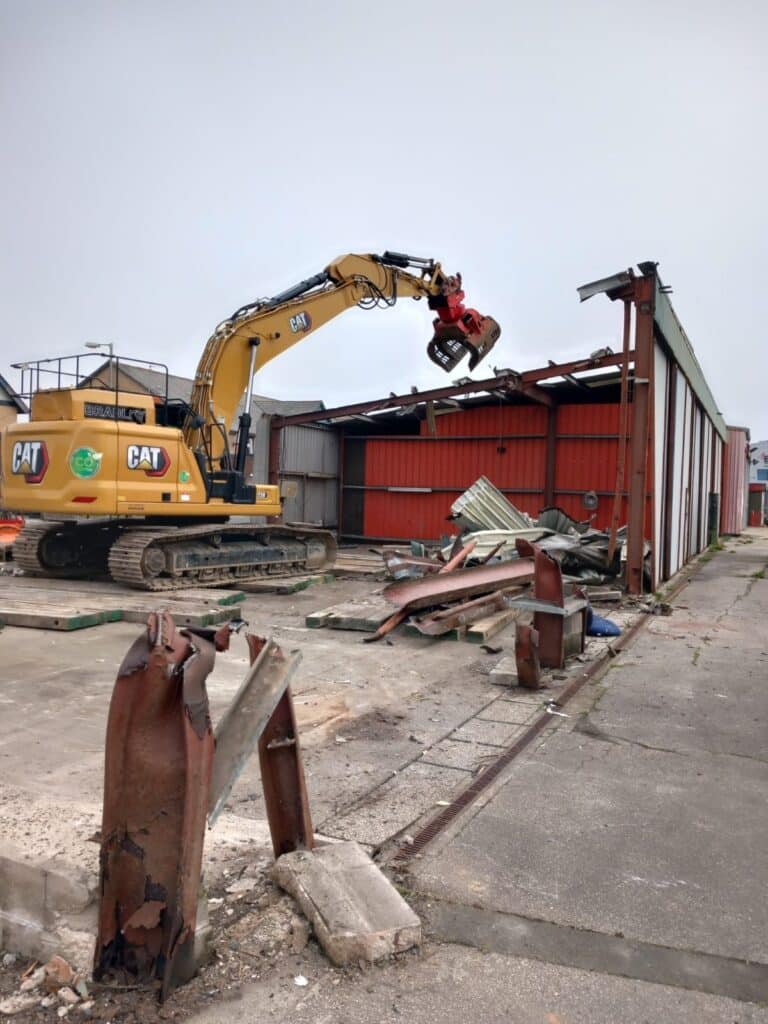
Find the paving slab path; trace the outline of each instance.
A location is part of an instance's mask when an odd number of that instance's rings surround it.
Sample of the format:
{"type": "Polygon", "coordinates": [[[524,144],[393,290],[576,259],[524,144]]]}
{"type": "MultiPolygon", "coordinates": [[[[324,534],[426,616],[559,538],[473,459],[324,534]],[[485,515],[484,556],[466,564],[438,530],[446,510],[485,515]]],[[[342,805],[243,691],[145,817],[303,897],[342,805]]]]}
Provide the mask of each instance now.
{"type": "Polygon", "coordinates": [[[768,579],[768,531],[757,531],[700,564],[673,604],[672,615],[653,617],[635,640],[567,709],[569,718],[561,719],[512,765],[505,782],[482,806],[466,814],[459,828],[410,864],[411,885],[430,898],[426,911],[439,937],[509,953],[531,954],[556,963],[671,984],[752,1001],[768,1001],[768,720],[768,579]]]}

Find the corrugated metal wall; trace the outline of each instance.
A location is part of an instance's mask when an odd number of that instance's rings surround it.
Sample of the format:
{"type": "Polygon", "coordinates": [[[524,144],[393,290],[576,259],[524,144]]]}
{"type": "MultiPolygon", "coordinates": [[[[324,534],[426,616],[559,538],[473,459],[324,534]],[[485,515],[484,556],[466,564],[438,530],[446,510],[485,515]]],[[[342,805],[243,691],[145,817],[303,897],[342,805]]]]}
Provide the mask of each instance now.
{"type": "MultiPolygon", "coordinates": [[[[324,425],[290,425],[281,431],[280,484],[287,483],[295,494],[286,498],[283,507],[283,516],[286,521],[309,523],[330,527],[338,526],[338,507],[340,438],[337,430],[324,425]]],[[[262,415],[254,418],[253,433],[253,454],[247,465],[250,483],[266,482],[269,478],[269,457],[270,415],[262,415]]]]}
{"type": "Polygon", "coordinates": [[[749,469],[748,442],[749,434],[746,428],[728,427],[728,441],[723,458],[723,478],[721,520],[721,532],[725,534],[739,534],[747,524],[747,500],[749,469]]]}
{"type": "Polygon", "coordinates": [[[688,561],[708,545],[712,529],[717,532],[717,508],[720,492],[720,466],[723,448],[722,440],[697,399],[687,379],[662,345],[656,342],[654,362],[654,439],[653,462],[655,496],[653,544],[656,579],[660,582],[670,578],[688,561]]]}
{"type": "Polygon", "coordinates": [[[339,456],[340,450],[339,435],[337,431],[328,427],[313,424],[287,427],[281,430],[280,483],[294,483],[296,494],[284,500],[283,515],[286,522],[299,522],[332,527],[336,527],[338,522],[339,456]]]}
{"type": "MultiPolygon", "coordinates": [[[[518,508],[535,517],[545,504],[548,411],[545,407],[504,405],[472,408],[437,417],[437,437],[429,436],[426,421],[417,437],[346,437],[342,532],[350,537],[432,540],[454,530],[446,518],[454,499],[482,474],[494,482],[518,508]]],[[[711,503],[719,503],[723,443],[681,372],[659,344],[656,349],[653,441],[649,451],[645,534],[654,551],[657,581],[668,579],[709,543],[712,524],[711,503]]],[[[610,527],[616,479],[620,406],[616,403],[562,404],[556,410],[555,461],[553,502],[577,520],[589,517],[582,503],[584,492],[595,490],[599,499],[593,525],[601,529],[610,527]]],[[[626,477],[618,521],[623,525],[627,516],[626,477]]]]}
{"type": "MultiPolygon", "coordinates": [[[[545,505],[548,409],[540,405],[512,405],[505,403],[460,410],[436,417],[436,436],[430,435],[427,422],[421,422],[419,436],[381,437],[345,437],[345,449],[343,533],[350,536],[402,539],[434,539],[454,529],[445,519],[455,498],[481,475],[487,476],[520,509],[535,517],[545,505]]],[[[596,491],[598,498],[595,526],[610,526],[616,475],[619,404],[565,404],[556,409],[555,469],[553,502],[578,520],[589,517],[581,501],[586,491],[596,491]]],[[[619,515],[622,523],[626,520],[626,497],[619,515]]]]}

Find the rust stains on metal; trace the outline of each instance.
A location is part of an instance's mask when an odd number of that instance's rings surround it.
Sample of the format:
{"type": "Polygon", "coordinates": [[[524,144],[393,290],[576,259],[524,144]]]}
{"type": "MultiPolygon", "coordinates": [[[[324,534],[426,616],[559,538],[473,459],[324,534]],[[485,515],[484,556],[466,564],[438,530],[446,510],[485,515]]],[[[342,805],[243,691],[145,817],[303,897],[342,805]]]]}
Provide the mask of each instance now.
{"type": "Polygon", "coordinates": [[[444,565],[438,570],[438,574],[445,575],[454,571],[458,568],[463,565],[476,546],[476,542],[473,540],[462,546],[460,550],[444,565]]]}
{"type": "Polygon", "coordinates": [[[385,599],[402,610],[412,611],[430,607],[455,600],[465,599],[530,581],[534,575],[533,559],[521,558],[516,560],[455,570],[447,575],[436,574],[422,579],[399,582],[389,585],[383,592],[385,599]]]}
{"type": "Polygon", "coordinates": [[[532,690],[540,689],[542,685],[539,652],[539,632],[530,625],[516,623],[515,653],[517,672],[519,685],[532,690]]]}
{"type": "Polygon", "coordinates": [[[521,557],[534,555],[535,570],[532,600],[524,597],[513,600],[511,604],[516,607],[534,611],[533,625],[538,634],[538,656],[542,666],[554,668],[563,668],[567,654],[580,653],[584,648],[585,617],[588,602],[581,591],[566,596],[560,563],[537,545],[523,539],[517,539],[516,546],[521,557]]]}
{"type": "MultiPolygon", "coordinates": [[[[258,747],[263,791],[275,857],[300,849],[312,850],[314,838],[294,706],[288,681],[291,673],[284,668],[283,673],[286,683],[266,725],[259,737],[258,747]]],[[[266,641],[249,634],[248,639],[251,662],[255,664],[264,651],[266,641]]],[[[278,663],[291,664],[279,647],[270,653],[278,663]]]]}
{"type": "Polygon", "coordinates": [[[207,798],[213,754],[213,739],[204,682],[213,665],[216,650],[210,641],[176,629],[169,614],[162,612],[151,615],[146,632],[133,644],[122,665],[113,692],[108,719],[101,852],[100,906],[94,972],[97,981],[110,974],[139,983],[159,982],[161,999],[195,974],[194,937],[199,890],[207,798]]]}

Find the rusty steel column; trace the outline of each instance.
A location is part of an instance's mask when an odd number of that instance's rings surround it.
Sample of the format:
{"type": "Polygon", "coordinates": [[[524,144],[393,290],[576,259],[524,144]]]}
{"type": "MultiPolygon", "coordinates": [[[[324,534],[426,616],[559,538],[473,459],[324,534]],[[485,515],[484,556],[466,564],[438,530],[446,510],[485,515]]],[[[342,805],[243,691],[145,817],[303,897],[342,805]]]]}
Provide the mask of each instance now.
{"type": "MultiPolygon", "coordinates": [[[[312,850],[314,843],[313,832],[295,712],[289,685],[280,698],[258,741],[259,760],[267,815],[275,857],[299,849],[312,850]]],[[[247,635],[251,664],[256,663],[265,641],[254,635],[247,635]]],[[[283,653],[278,649],[274,656],[285,660],[283,653]]]]}
{"type": "Polygon", "coordinates": [[[613,561],[616,548],[625,476],[628,422],[628,387],[631,320],[631,298],[624,298],[623,353],[624,359],[621,370],[619,436],[617,444],[617,466],[614,497],[608,551],[608,560],[609,566],[613,561]]]}
{"type": "Polygon", "coordinates": [[[555,484],[558,410],[557,404],[553,402],[548,408],[547,423],[546,457],[544,499],[545,506],[552,506],[555,502],[555,484]]]}
{"type": "Polygon", "coordinates": [[[634,298],[636,310],[633,397],[631,408],[628,536],[627,545],[627,588],[630,594],[643,594],[643,566],[647,479],[649,464],[648,453],[650,430],[651,386],[653,375],[654,347],[654,320],[656,277],[653,273],[634,280],[634,298]]]}
{"type": "Polygon", "coordinates": [[[94,972],[97,981],[110,974],[134,984],[160,981],[160,1000],[195,974],[195,933],[206,816],[214,746],[205,681],[214,663],[215,647],[208,639],[177,630],[169,613],[163,612],[150,615],[147,630],[133,643],[120,668],[110,704],[106,739],[104,796],[100,861],[100,901],[94,972]]]}

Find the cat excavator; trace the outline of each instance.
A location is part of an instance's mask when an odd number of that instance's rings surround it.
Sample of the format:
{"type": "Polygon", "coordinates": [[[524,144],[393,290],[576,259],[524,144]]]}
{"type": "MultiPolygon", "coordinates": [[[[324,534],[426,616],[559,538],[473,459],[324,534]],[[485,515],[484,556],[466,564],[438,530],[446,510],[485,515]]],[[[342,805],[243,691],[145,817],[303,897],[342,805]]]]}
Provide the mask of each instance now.
{"type": "Polygon", "coordinates": [[[90,578],[107,575],[120,584],[151,591],[204,586],[221,586],[288,572],[321,570],[333,564],[337,547],[332,533],[321,529],[245,522],[241,519],[281,517],[279,487],[247,481],[246,466],[252,423],[250,413],[254,374],[267,363],[349,308],[392,307],[399,297],[425,298],[435,317],[427,355],[447,372],[468,356],[471,370],[489,353],[501,334],[498,322],[465,306],[461,275],[447,275],[436,261],[393,252],[342,256],[318,274],[273,297],[256,300],[236,310],[209,338],[197,368],[190,401],[134,393],[120,386],[120,360],[110,360],[108,380],[96,380],[81,373],[83,355],[16,364],[29,386],[30,420],[3,429],[0,468],[0,505],[29,517],[14,544],[14,559],[27,573],[60,578],[90,578]]]}

